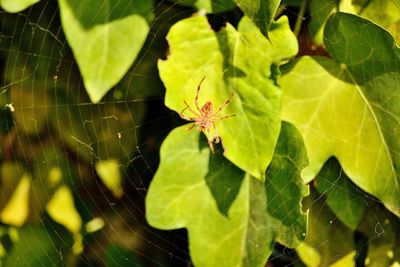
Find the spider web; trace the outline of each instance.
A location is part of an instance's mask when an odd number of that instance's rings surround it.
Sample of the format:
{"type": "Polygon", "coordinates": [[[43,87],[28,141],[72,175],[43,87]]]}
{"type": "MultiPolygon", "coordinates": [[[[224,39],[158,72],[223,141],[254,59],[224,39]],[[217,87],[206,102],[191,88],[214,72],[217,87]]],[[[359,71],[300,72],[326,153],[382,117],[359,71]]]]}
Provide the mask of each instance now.
{"type": "MultiPolygon", "coordinates": [[[[20,178],[27,174],[32,182],[29,217],[20,228],[4,223],[0,228],[1,241],[0,256],[7,266],[115,266],[191,266],[186,230],[160,231],[146,224],[144,204],[148,186],[157,169],[160,145],[168,133],[182,122],[177,114],[163,106],[164,89],[156,71],[157,58],[165,58],[167,47],[165,36],[172,23],[191,15],[195,11],[171,1],[160,0],[155,3],[153,10],[155,14],[147,40],[135,62],[121,82],[110,91],[102,101],[96,104],[91,103],[86,93],[76,64],[62,30],[56,1],[41,1],[30,8],[18,14],[9,14],[0,10],[0,68],[3,78],[0,85],[1,128],[0,141],[1,146],[0,163],[2,167],[0,197],[2,209],[16,189],[20,178]],[[49,216],[44,207],[56,190],[49,187],[48,180],[57,169],[61,172],[63,181],[71,191],[75,206],[83,222],[83,252],[77,256],[70,249],[76,241],[71,233],[49,216]],[[96,168],[96,162],[116,159],[123,181],[123,196],[115,197],[100,178],[96,168]],[[21,245],[12,246],[16,239],[21,245]]],[[[270,259],[272,266],[290,266],[300,262],[294,251],[277,245],[270,259]]],[[[285,8],[281,11],[295,21],[299,16],[306,22],[313,14],[299,15],[297,8],[285,8]]],[[[375,235],[365,243],[384,237],[382,218],[376,215],[375,235]]],[[[233,15],[229,13],[209,16],[218,28],[233,15]]],[[[310,206],[324,198],[324,194],[312,191],[310,206]]],[[[357,198],[368,203],[379,202],[361,191],[357,198]]],[[[340,220],[334,215],[326,224],[326,228],[340,220]]],[[[337,185],[336,181],[329,186],[343,191],[350,190],[337,185]]],[[[361,247],[358,256],[362,257],[367,247],[361,247]]],[[[311,47],[307,40],[302,45],[311,47]]],[[[321,208],[326,207],[326,202],[322,201],[321,208]]],[[[369,208],[379,210],[374,205],[369,208]]]]}

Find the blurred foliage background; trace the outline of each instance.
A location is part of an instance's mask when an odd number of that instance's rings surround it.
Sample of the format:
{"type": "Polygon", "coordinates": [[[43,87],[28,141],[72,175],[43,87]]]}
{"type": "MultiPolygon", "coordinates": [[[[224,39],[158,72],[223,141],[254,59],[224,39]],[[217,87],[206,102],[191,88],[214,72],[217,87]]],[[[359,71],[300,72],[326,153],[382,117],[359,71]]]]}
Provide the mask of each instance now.
{"type": "MultiPolygon", "coordinates": [[[[13,14],[0,10],[0,218],[0,257],[2,266],[191,266],[185,230],[169,231],[160,231],[147,225],[145,218],[144,201],[148,186],[158,165],[160,144],[171,130],[182,123],[178,115],[164,107],[164,87],[158,76],[157,59],[165,59],[168,53],[168,46],[165,37],[172,24],[193,14],[199,6],[195,6],[189,1],[155,1],[150,31],[139,55],[124,77],[99,103],[93,104],[85,90],[79,70],[62,30],[57,1],[43,0],[20,13],[13,14]]],[[[396,240],[396,229],[384,229],[385,225],[376,224],[389,218],[397,222],[381,205],[371,202],[372,220],[363,222],[365,234],[354,233],[347,228],[329,211],[324,213],[321,220],[309,222],[316,227],[310,232],[316,236],[315,241],[335,237],[339,239],[354,238],[360,245],[359,253],[360,263],[365,259],[366,247],[362,245],[366,240],[373,240],[382,233],[390,233],[390,238],[396,240]],[[331,223],[338,224],[339,234],[325,233],[322,229],[331,223]]],[[[322,22],[316,26],[314,43],[308,33],[309,15],[302,10],[301,1],[286,0],[277,13],[289,16],[292,29],[296,28],[299,15],[304,22],[299,30],[300,54],[314,54],[325,55],[325,50],[318,46],[318,29],[322,22]]],[[[228,21],[235,26],[243,13],[232,4],[225,8],[207,16],[215,30],[221,27],[228,21]]],[[[302,265],[300,256],[294,251],[277,245],[269,263],[272,266],[302,265]]],[[[339,240],[336,248],[326,248],[331,253],[347,249],[342,245],[347,243],[339,240]]],[[[320,199],[318,192],[314,189],[311,198],[320,199]]],[[[390,24],[394,32],[398,32],[398,24],[390,24]]],[[[318,1],[314,1],[310,8],[318,9],[318,1]]],[[[367,201],[371,198],[363,192],[363,198],[367,201]]],[[[311,251],[302,247],[303,255],[311,251]]],[[[322,203],[318,207],[326,209],[326,205],[322,203]]]]}

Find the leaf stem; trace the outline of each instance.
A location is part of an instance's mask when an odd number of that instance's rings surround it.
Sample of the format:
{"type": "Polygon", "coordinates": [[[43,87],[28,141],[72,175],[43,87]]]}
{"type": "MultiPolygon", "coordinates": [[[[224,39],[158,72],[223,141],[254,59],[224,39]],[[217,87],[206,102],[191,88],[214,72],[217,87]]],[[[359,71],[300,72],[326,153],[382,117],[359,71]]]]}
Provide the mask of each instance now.
{"type": "Polygon", "coordinates": [[[306,9],[308,2],[308,0],[303,0],[301,3],[301,4],[298,16],[295,24],[294,33],[296,36],[297,38],[299,34],[300,33],[302,24],[305,19],[304,17],[306,9]]]}
{"type": "Polygon", "coordinates": [[[274,19],[275,20],[284,12],[287,6],[286,4],[281,4],[279,8],[278,9],[275,14],[274,19]]]}

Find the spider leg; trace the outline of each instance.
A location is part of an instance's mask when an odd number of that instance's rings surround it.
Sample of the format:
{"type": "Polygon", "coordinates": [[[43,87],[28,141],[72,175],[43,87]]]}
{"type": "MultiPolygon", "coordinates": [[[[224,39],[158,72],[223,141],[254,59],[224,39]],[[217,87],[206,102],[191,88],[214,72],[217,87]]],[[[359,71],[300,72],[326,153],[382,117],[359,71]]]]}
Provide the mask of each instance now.
{"type": "Polygon", "coordinates": [[[191,126],[186,129],[188,131],[192,130],[196,125],[194,122],[191,126]]]}
{"type": "Polygon", "coordinates": [[[191,112],[196,116],[199,117],[197,116],[201,116],[191,108],[185,100],[184,103],[186,107],[185,109],[187,109],[191,112]]]}
{"type": "Polygon", "coordinates": [[[234,95],[234,92],[232,92],[232,93],[228,99],[221,105],[219,107],[217,110],[214,114],[215,115],[217,114],[230,103],[234,95]]]}
{"type": "Polygon", "coordinates": [[[216,144],[220,142],[220,138],[216,127],[215,123],[213,123],[214,136],[215,142],[216,144]]]}
{"type": "Polygon", "coordinates": [[[187,108],[183,109],[181,113],[179,114],[181,118],[187,121],[195,121],[196,119],[197,118],[190,117],[183,114],[183,113],[186,109],[187,108]]]}
{"type": "Polygon", "coordinates": [[[179,114],[182,119],[189,121],[194,121],[195,119],[195,118],[187,116],[183,114],[186,109],[190,109],[188,110],[190,111],[197,117],[199,117],[199,115],[191,109],[189,105],[188,105],[186,101],[184,101],[184,102],[186,106],[180,113],[181,114],[179,114]]]}
{"type": "Polygon", "coordinates": [[[195,105],[198,111],[201,113],[201,110],[198,103],[199,94],[201,87],[201,86],[203,82],[206,77],[207,76],[204,76],[198,85],[196,94],[195,99],[195,105]]]}
{"type": "Polygon", "coordinates": [[[223,120],[229,118],[237,116],[234,114],[229,114],[231,115],[218,116],[214,116],[214,119],[219,120],[223,120]]]}
{"type": "Polygon", "coordinates": [[[208,139],[208,144],[212,153],[214,154],[214,149],[213,142],[212,141],[208,139]]]}

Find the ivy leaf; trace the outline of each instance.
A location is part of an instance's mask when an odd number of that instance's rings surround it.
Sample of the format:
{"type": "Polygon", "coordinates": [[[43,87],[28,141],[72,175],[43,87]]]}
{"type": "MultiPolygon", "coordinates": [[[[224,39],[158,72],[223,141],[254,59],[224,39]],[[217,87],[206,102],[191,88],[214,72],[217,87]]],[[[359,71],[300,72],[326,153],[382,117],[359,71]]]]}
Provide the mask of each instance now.
{"type": "Polygon", "coordinates": [[[340,11],[358,15],[364,18],[371,20],[387,30],[394,36],[397,41],[400,41],[400,33],[399,29],[400,25],[400,6],[395,2],[399,0],[358,0],[360,1],[342,0],[337,2],[329,0],[312,0],[309,7],[312,17],[310,25],[310,31],[315,43],[318,45],[322,45],[323,41],[323,34],[324,26],[331,13],[338,10],[340,11]]]}
{"type": "Polygon", "coordinates": [[[195,266],[263,266],[271,252],[273,241],[277,240],[288,246],[293,246],[305,237],[306,217],[301,211],[300,201],[307,192],[306,187],[301,184],[297,167],[306,164],[300,136],[292,126],[285,125],[277,149],[276,162],[268,173],[268,183],[264,184],[260,181],[243,172],[219,154],[211,154],[203,137],[196,131],[187,131],[185,126],[173,130],[163,143],[161,150],[161,164],[151,184],[146,200],[146,216],[149,223],[156,228],[167,229],[188,228],[191,254],[195,266]],[[291,153],[285,155],[279,153],[287,153],[290,149],[291,153]]]}
{"type": "Polygon", "coordinates": [[[0,6],[6,11],[11,13],[15,13],[20,12],[32,5],[40,1],[41,0],[0,0],[0,6]]]}
{"type": "Polygon", "coordinates": [[[173,0],[173,2],[175,2],[180,5],[183,5],[193,7],[199,9],[204,9],[209,13],[218,13],[226,11],[234,8],[235,4],[233,0],[173,0]]]}
{"type": "MultiPolygon", "coordinates": [[[[237,116],[216,123],[216,127],[225,149],[225,156],[242,169],[257,178],[262,179],[273,154],[280,128],[281,90],[275,85],[275,77],[277,73],[277,67],[284,59],[296,55],[298,48],[297,42],[289,27],[287,18],[283,17],[273,26],[269,36],[270,42],[265,38],[254,24],[246,16],[240,21],[237,31],[229,24],[217,33],[213,31],[204,16],[197,16],[177,22],[171,29],[167,37],[170,47],[171,53],[167,60],[159,62],[159,69],[161,78],[167,88],[165,100],[166,106],[180,113],[185,107],[184,100],[195,109],[194,101],[196,94],[196,89],[201,79],[206,76],[199,94],[199,105],[202,106],[207,101],[211,101],[215,110],[229,98],[231,94],[235,92],[231,103],[222,110],[221,115],[232,114],[237,116]]],[[[188,116],[194,116],[189,113],[184,113],[188,116]]]]}
{"type": "Polygon", "coordinates": [[[60,11],[63,28],[68,42],[71,47],[83,78],[86,89],[93,103],[99,102],[104,95],[121,79],[134,61],[144,43],[149,30],[147,18],[151,12],[152,6],[152,1],[131,0],[115,1],[108,0],[101,2],[94,0],[85,1],[84,5],[80,0],[59,0],[60,11]]]}
{"type": "Polygon", "coordinates": [[[331,158],[324,166],[318,176],[317,188],[319,193],[327,196],[327,203],[330,208],[346,226],[354,231],[361,220],[365,210],[366,209],[365,198],[360,191],[348,178],[341,168],[339,163],[335,159],[331,158]]]}
{"type": "Polygon", "coordinates": [[[336,61],[330,59],[305,57],[299,60],[292,70],[280,80],[284,90],[283,105],[283,116],[285,120],[294,124],[301,132],[307,148],[310,164],[301,174],[307,183],[314,178],[329,157],[334,156],[339,160],[347,176],[361,188],[379,198],[395,214],[400,215],[400,179],[398,171],[400,167],[400,139],[398,138],[400,110],[400,71],[400,52],[393,39],[386,31],[369,21],[353,15],[342,13],[338,13],[331,17],[326,26],[325,37],[328,51],[336,61]]]}
{"type": "Polygon", "coordinates": [[[235,1],[239,7],[245,14],[247,16],[253,21],[265,36],[268,36],[268,32],[272,21],[277,10],[280,4],[280,0],[235,0],[235,1]]]}

